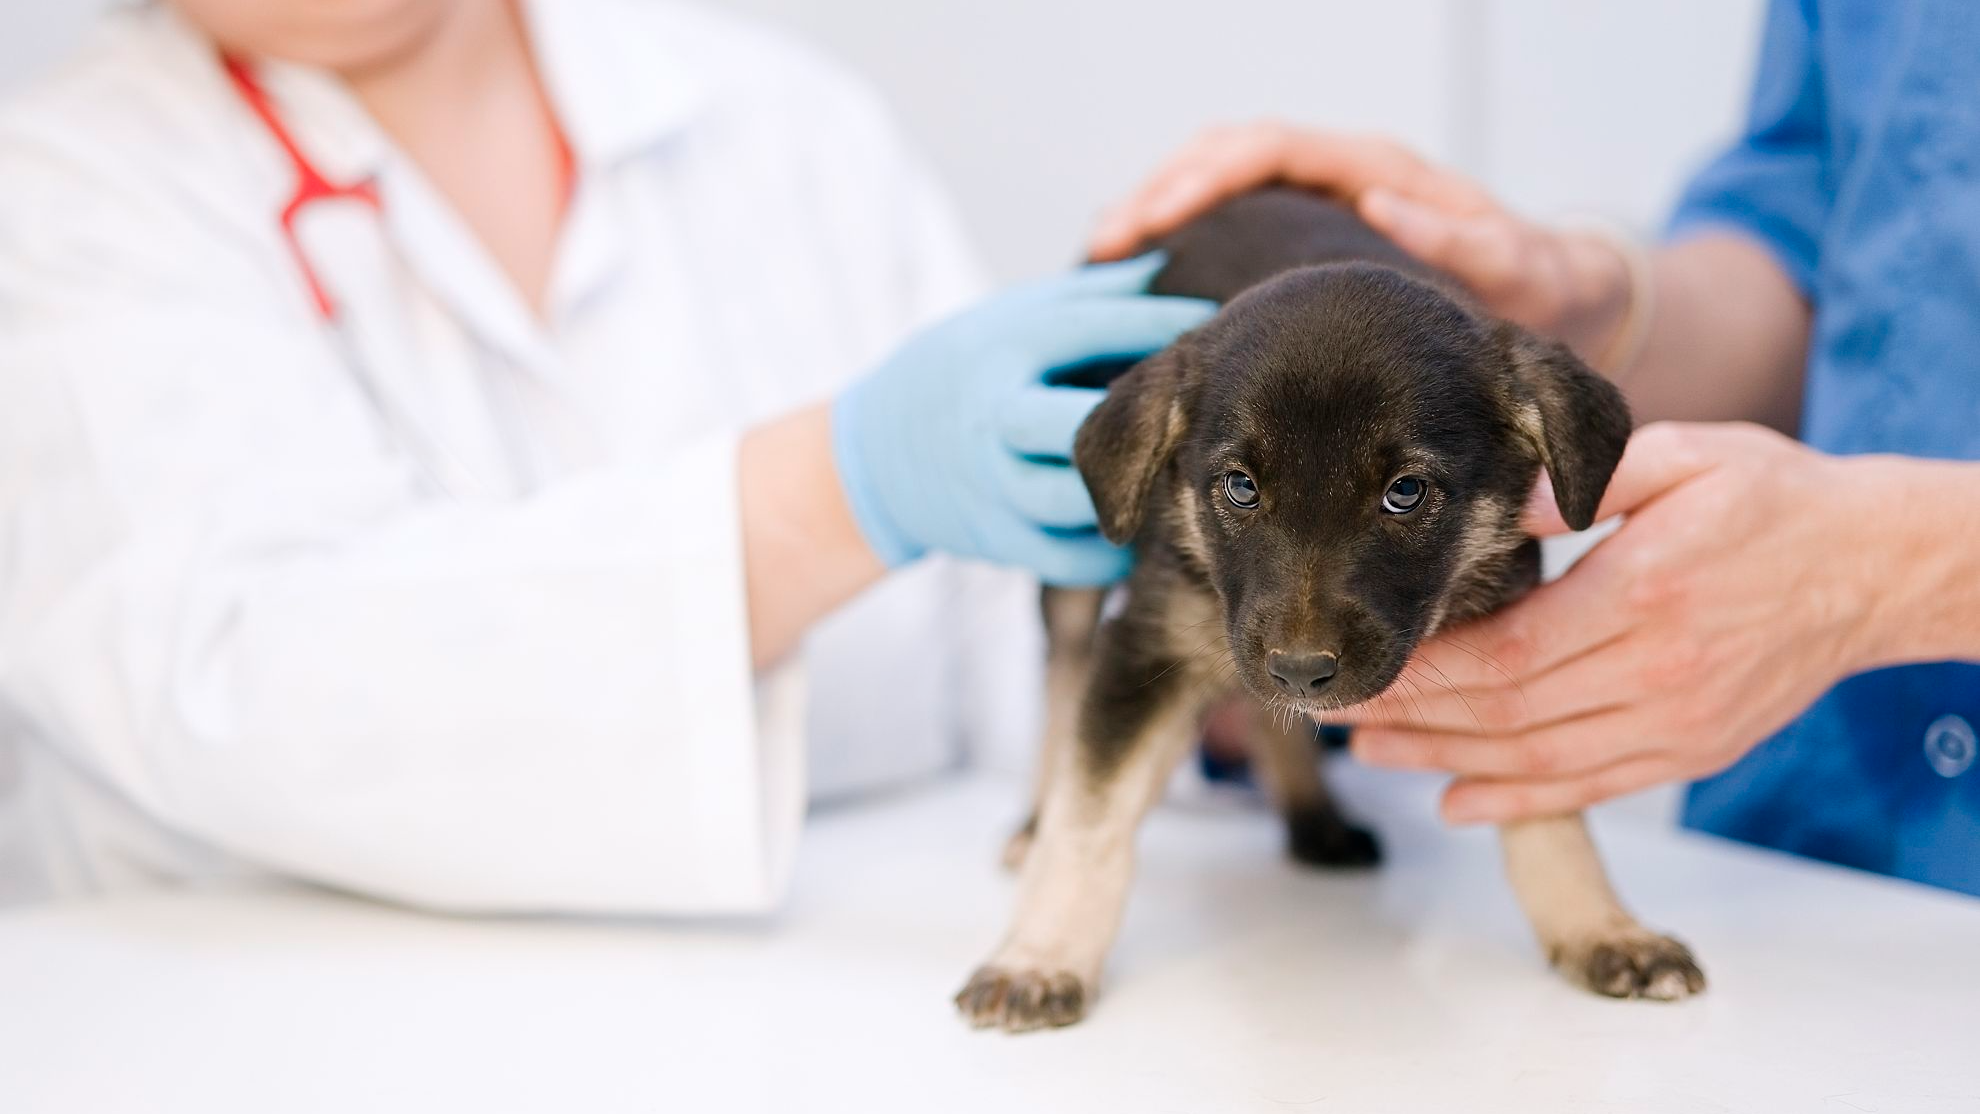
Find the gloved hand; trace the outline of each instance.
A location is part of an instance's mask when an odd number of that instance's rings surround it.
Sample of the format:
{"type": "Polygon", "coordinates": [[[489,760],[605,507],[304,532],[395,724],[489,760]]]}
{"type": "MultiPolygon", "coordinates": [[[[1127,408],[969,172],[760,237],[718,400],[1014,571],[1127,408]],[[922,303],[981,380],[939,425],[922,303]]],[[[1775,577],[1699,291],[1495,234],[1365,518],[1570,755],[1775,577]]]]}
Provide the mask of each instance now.
{"type": "Polygon", "coordinates": [[[933,550],[1027,568],[1052,584],[1098,585],[1120,578],[1130,566],[1130,555],[1097,535],[1091,498],[1070,459],[1075,431],[1105,391],[1048,383],[1050,372],[1108,359],[1135,359],[1159,350],[1214,313],[1213,302],[1143,294],[1163,259],[1150,256],[1093,268],[1000,295],[915,335],[879,368],[839,396],[832,409],[834,459],[857,524],[873,551],[892,568],[933,550]]]}

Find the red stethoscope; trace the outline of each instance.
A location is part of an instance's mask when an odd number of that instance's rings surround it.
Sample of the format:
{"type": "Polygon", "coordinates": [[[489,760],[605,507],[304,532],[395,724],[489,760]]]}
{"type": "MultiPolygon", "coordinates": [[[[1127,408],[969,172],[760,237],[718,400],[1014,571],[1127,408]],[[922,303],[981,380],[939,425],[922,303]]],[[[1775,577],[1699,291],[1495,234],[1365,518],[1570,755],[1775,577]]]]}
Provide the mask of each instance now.
{"type": "MultiPolygon", "coordinates": [[[[398,437],[422,473],[441,493],[456,497],[465,491],[490,494],[478,477],[394,401],[392,393],[372,373],[336,299],[331,294],[304,247],[297,228],[300,216],[310,205],[327,201],[351,201],[361,204],[382,219],[384,206],[376,181],[370,178],[342,184],[332,182],[306,157],[247,61],[223,50],[218,60],[235,93],[284,153],[293,175],[293,187],[277,216],[281,237],[308,291],[313,308],[344,367],[388,428],[398,437]]],[[[560,133],[557,144],[560,167],[568,191],[576,173],[575,154],[560,133]]]]}
{"type": "Polygon", "coordinates": [[[336,325],[339,311],[304,249],[296,228],[302,210],[319,201],[356,200],[382,216],[382,204],[376,184],[371,178],[343,185],[332,184],[304,155],[247,63],[237,55],[222,53],[221,64],[237,94],[281,148],[295,175],[294,191],[279,213],[279,226],[286,246],[307,286],[317,312],[327,324],[336,325]]]}
{"type": "Polygon", "coordinates": [[[393,398],[368,367],[342,313],[304,247],[297,230],[298,217],[312,204],[327,201],[355,201],[382,218],[383,202],[374,179],[343,184],[333,183],[309,161],[278,114],[269,96],[245,60],[223,51],[219,61],[235,92],[285,154],[295,178],[291,193],[277,215],[281,236],[306,286],[314,309],[341,363],[385,425],[400,442],[425,479],[442,494],[456,499],[465,491],[487,496],[488,490],[462,462],[422,428],[393,398]]]}

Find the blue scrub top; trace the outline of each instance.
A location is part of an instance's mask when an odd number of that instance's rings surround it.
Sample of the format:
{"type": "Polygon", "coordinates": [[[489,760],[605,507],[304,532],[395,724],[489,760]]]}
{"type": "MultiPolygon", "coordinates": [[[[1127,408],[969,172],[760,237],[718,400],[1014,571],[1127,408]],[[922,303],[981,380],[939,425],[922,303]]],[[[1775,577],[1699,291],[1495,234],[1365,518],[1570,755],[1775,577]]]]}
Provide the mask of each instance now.
{"type": "MultiPolygon", "coordinates": [[[[1970,0],[1774,0],[1745,136],[1697,177],[1677,209],[1672,234],[1732,226],[1766,245],[1813,305],[1814,321],[1801,435],[1812,446],[1835,453],[1891,452],[1923,457],[1980,460],[1980,2],[1970,0]]],[[[1980,664],[1944,663],[1881,670],[1849,679],[1729,770],[1690,788],[1684,823],[1732,838],[1980,895],[1980,766],[1974,761],[1980,716],[1980,664]]]]}

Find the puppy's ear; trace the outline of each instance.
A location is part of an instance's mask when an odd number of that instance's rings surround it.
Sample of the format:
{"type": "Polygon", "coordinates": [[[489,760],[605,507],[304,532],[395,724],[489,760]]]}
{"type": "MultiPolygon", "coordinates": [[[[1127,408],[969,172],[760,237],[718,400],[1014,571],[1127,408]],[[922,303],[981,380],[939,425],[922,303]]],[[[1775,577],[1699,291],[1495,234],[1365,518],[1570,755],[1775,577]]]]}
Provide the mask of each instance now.
{"type": "Polygon", "coordinates": [[[1509,323],[1503,330],[1515,395],[1512,405],[1515,426],[1528,437],[1550,477],[1557,504],[1566,523],[1575,530],[1589,528],[1631,432],[1632,419],[1622,394],[1605,378],[1588,367],[1566,345],[1541,339],[1509,323]]]}
{"type": "Polygon", "coordinates": [[[1111,383],[1106,398],[1088,415],[1076,434],[1073,459],[1094,501],[1101,533],[1115,544],[1125,544],[1138,532],[1144,517],[1147,496],[1157,474],[1179,442],[1184,425],[1181,391],[1189,354],[1187,337],[1138,363],[1111,383]]]}

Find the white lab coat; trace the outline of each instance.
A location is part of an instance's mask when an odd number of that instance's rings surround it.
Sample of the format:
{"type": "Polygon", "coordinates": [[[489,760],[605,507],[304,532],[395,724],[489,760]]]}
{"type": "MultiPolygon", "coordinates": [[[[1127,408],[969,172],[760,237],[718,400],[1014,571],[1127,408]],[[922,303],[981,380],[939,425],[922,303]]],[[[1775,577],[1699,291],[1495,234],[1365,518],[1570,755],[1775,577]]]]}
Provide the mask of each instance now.
{"type": "Polygon", "coordinates": [[[735,477],[736,436],[749,424],[829,394],[882,356],[912,326],[958,305],[978,282],[953,218],[868,91],[803,49],[723,16],[633,0],[547,0],[530,8],[531,38],[580,170],[544,319],[533,314],[447,206],[333,79],[290,65],[265,66],[263,82],[310,158],[337,182],[375,174],[384,210],[318,205],[304,236],[381,396],[381,411],[342,363],[276,230],[293,172],[215,66],[213,48],[162,4],[115,16],[78,60],[0,110],[0,899],[270,871],[441,909],[669,912],[754,911],[774,902],[789,868],[811,754],[815,792],[849,791],[925,775],[957,760],[966,726],[1000,753],[1021,753],[1035,712],[1036,608],[1023,577],[940,561],[900,573],[822,627],[792,666],[754,676],[747,641],[735,477]]]}

